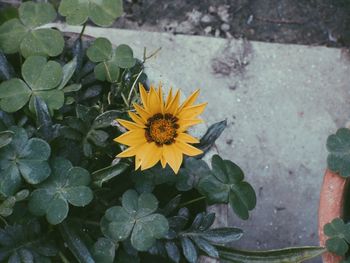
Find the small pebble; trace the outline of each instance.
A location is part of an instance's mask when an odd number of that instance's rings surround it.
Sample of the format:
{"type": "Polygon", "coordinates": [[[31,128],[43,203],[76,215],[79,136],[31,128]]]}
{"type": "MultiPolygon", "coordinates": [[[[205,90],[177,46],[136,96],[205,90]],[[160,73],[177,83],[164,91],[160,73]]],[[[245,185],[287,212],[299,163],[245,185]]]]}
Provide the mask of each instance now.
{"type": "Polygon", "coordinates": [[[208,10],[210,14],[211,12],[212,14],[217,12],[217,8],[213,6],[209,6],[208,10]]]}
{"type": "Polygon", "coordinates": [[[221,28],[222,31],[226,31],[225,32],[230,30],[230,25],[225,23],[223,24],[222,24],[220,28],[221,28]]]}
{"type": "Polygon", "coordinates": [[[213,20],[213,16],[209,15],[210,14],[205,14],[205,16],[204,14],[200,20],[202,23],[211,23],[213,20]]]}
{"type": "Polygon", "coordinates": [[[207,26],[204,30],[204,33],[207,35],[211,33],[212,29],[212,27],[211,26],[207,26]]]}
{"type": "Polygon", "coordinates": [[[216,28],[214,36],[217,37],[221,36],[220,35],[220,31],[221,30],[217,29],[216,28]]]}

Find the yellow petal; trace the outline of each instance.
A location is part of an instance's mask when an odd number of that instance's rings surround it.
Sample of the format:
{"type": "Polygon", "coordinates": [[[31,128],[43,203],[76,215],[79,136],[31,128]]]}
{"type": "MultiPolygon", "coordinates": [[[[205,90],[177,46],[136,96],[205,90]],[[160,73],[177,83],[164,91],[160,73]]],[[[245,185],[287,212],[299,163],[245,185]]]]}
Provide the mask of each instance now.
{"type": "Polygon", "coordinates": [[[195,101],[197,98],[200,92],[200,90],[198,89],[192,93],[183,103],[180,108],[183,109],[181,108],[192,106],[195,101]]]}
{"type": "Polygon", "coordinates": [[[200,104],[199,104],[183,108],[177,116],[180,119],[190,119],[194,118],[199,115],[203,112],[207,104],[208,103],[202,103],[200,104]]]}
{"type": "Polygon", "coordinates": [[[136,154],[135,159],[135,170],[137,170],[141,165],[141,160],[136,154]]]}
{"type": "Polygon", "coordinates": [[[162,153],[161,160],[160,158],[161,162],[162,168],[165,168],[167,163],[162,153]]]}
{"type": "Polygon", "coordinates": [[[182,161],[182,153],[173,145],[163,145],[163,155],[167,163],[168,163],[175,173],[176,174],[177,174],[180,168],[182,161]]]}
{"type": "Polygon", "coordinates": [[[176,141],[181,141],[187,143],[199,143],[199,140],[196,138],[186,133],[182,133],[184,132],[181,133],[180,132],[176,138],[176,141]]]}
{"type": "Polygon", "coordinates": [[[168,94],[165,105],[165,109],[167,109],[169,106],[173,98],[172,93],[172,88],[170,88],[169,94],[168,94]]]}
{"type": "Polygon", "coordinates": [[[203,120],[201,119],[179,119],[181,120],[177,120],[179,121],[177,122],[179,126],[178,131],[181,132],[185,131],[186,130],[191,126],[196,125],[203,122],[203,120]]]}
{"type": "Polygon", "coordinates": [[[165,111],[167,112],[165,113],[171,113],[169,114],[175,115],[178,109],[180,100],[180,92],[178,89],[174,97],[170,103],[169,104],[165,111]]]}
{"type": "Polygon", "coordinates": [[[159,84],[157,92],[158,93],[158,97],[160,102],[160,111],[163,115],[165,112],[164,103],[163,99],[162,88],[161,84],[159,84]]]}
{"type": "Polygon", "coordinates": [[[189,144],[179,141],[175,143],[176,147],[182,151],[182,153],[183,153],[189,156],[195,156],[203,153],[203,151],[196,148],[189,144]]]}
{"type": "Polygon", "coordinates": [[[146,122],[136,114],[133,112],[129,111],[128,113],[131,119],[136,123],[140,125],[142,125],[146,124],[146,122]]]}
{"type": "Polygon", "coordinates": [[[139,91],[142,103],[145,109],[148,110],[149,108],[148,100],[148,96],[147,92],[142,84],[140,82],[139,87],[139,91]]]}
{"type": "Polygon", "coordinates": [[[124,127],[129,130],[141,129],[146,127],[146,126],[142,124],[142,125],[136,123],[121,119],[117,119],[118,122],[124,127]]]}
{"type": "Polygon", "coordinates": [[[154,166],[161,158],[162,152],[162,147],[158,147],[153,141],[151,144],[150,142],[148,149],[144,151],[148,154],[145,154],[141,165],[141,170],[144,170],[154,166]]]}
{"type": "Polygon", "coordinates": [[[120,158],[131,157],[135,155],[136,155],[139,150],[139,146],[132,146],[134,147],[130,147],[125,150],[117,155],[116,157],[120,158]]]}
{"type": "Polygon", "coordinates": [[[143,108],[137,104],[135,103],[133,103],[133,105],[135,109],[140,116],[143,120],[143,121],[147,122],[148,118],[152,117],[151,116],[151,114],[149,113],[143,108]]]}
{"type": "Polygon", "coordinates": [[[153,115],[159,113],[161,113],[160,100],[158,94],[154,88],[155,87],[151,86],[149,94],[149,103],[150,107],[149,112],[153,115]]]}
{"type": "Polygon", "coordinates": [[[139,130],[133,130],[125,133],[114,139],[115,142],[121,143],[129,146],[133,146],[144,143],[146,142],[145,133],[146,132],[142,129],[137,129],[139,130]]]}

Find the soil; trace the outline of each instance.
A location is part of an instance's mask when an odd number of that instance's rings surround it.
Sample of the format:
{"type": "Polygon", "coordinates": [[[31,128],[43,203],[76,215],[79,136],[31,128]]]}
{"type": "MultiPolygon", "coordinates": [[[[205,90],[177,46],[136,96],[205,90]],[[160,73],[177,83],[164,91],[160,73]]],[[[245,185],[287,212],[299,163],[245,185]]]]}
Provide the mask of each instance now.
{"type": "Polygon", "coordinates": [[[171,32],[175,34],[202,35],[229,38],[244,38],[257,41],[314,45],[320,45],[344,47],[350,45],[350,0],[228,0],[124,0],[125,15],[114,24],[115,27],[150,31],[171,32]]]}

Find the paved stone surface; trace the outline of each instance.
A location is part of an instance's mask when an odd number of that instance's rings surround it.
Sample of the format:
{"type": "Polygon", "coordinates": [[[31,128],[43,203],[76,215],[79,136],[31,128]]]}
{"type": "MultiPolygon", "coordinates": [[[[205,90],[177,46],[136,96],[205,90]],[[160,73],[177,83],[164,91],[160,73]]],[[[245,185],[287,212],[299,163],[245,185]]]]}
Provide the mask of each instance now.
{"type": "MultiPolygon", "coordinates": [[[[217,142],[216,149],[222,156],[235,162],[245,171],[247,179],[255,187],[258,197],[258,203],[249,220],[243,221],[239,219],[228,209],[222,214],[221,221],[230,225],[242,227],[245,231],[245,235],[235,246],[253,249],[279,248],[288,246],[317,245],[317,214],[320,188],[325,167],[327,154],[325,144],[327,136],[349,120],[350,104],[350,55],[341,49],[262,43],[189,36],[176,36],[163,33],[128,31],[124,30],[87,28],[86,33],[96,37],[104,36],[116,44],[127,43],[134,49],[136,56],[141,57],[145,46],[150,53],[160,47],[161,51],[146,64],[148,74],[151,80],[183,89],[186,94],[199,87],[203,90],[199,100],[210,102],[203,116],[208,125],[227,118],[228,127],[217,142]]],[[[63,30],[79,32],[81,28],[67,27],[63,30]]],[[[204,126],[199,128],[199,133],[205,130],[204,126]]]]}

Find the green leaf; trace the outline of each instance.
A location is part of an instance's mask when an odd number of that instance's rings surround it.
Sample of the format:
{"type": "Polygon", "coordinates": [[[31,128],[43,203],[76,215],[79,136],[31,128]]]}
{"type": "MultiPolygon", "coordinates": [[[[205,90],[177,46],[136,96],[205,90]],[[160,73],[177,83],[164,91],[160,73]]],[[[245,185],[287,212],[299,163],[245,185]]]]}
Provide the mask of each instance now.
{"type": "Polygon", "coordinates": [[[115,55],[112,61],[115,61],[116,65],[121,68],[130,68],[134,66],[136,62],[136,60],[133,56],[133,52],[131,48],[127,45],[123,44],[117,47],[115,51],[115,55]]]}
{"type": "Polygon", "coordinates": [[[14,133],[11,131],[3,131],[1,132],[0,133],[0,148],[1,148],[9,144],[10,143],[11,143],[14,133]]]}
{"type": "Polygon", "coordinates": [[[93,198],[93,194],[90,188],[87,186],[90,181],[90,175],[85,169],[78,167],[72,167],[72,164],[67,160],[63,158],[54,158],[51,164],[52,173],[48,180],[39,185],[37,189],[32,192],[29,202],[29,210],[35,215],[40,216],[45,215],[50,224],[57,224],[62,222],[66,218],[69,209],[68,204],[69,203],[74,206],[84,206],[90,203],[93,198]]]}
{"type": "Polygon", "coordinates": [[[218,228],[210,229],[205,231],[200,234],[200,237],[212,243],[219,244],[224,244],[232,242],[239,240],[242,236],[243,235],[243,231],[241,229],[228,227],[224,227],[222,228],[218,228]]]}
{"type": "Polygon", "coordinates": [[[8,112],[15,112],[23,107],[28,101],[31,95],[31,92],[28,86],[22,80],[15,78],[13,78],[0,84],[0,108],[5,111],[8,112]]]}
{"type": "Polygon", "coordinates": [[[350,130],[346,128],[341,128],[334,134],[329,136],[327,140],[327,147],[329,154],[327,160],[328,164],[328,168],[332,171],[338,173],[344,177],[350,177],[350,130]]]}
{"type": "Polygon", "coordinates": [[[32,221],[24,224],[9,225],[2,229],[0,229],[0,248],[1,246],[0,261],[3,262],[12,262],[14,261],[10,261],[15,258],[20,256],[23,261],[19,260],[14,262],[30,262],[36,263],[47,262],[46,260],[50,260],[49,258],[54,256],[58,253],[54,243],[50,240],[46,234],[41,232],[40,226],[37,221],[32,221]]]}
{"type": "Polygon", "coordinates": [[[249,218],[249,212],[255,208],[256,202],[256,195],[254,190],[249,183],[244,181],[244,175],[241,169],[231,161],[227,160],[222,160],[218,155],[214,155],[212,159],[212,172],[200,178],[197,188],[207,199],[210,204],[219,203],[230,203],[233,210],[239,217],[245,220],[249,218]]]}
{"type": "Polygon", "coordinates": [[[51,170],[47,161],[51,152],[50,147],[45,141],[38,138],[33,138],[28,140],[27,134],[23,128],[13,127],[10,130],[14,133],[12,142],[5,147],[0,149],[0,155],[2,160],[0,163],[0,167],[2,171],[0,174],[1,181],[0,186],[0,191],[6,196],[12,195],[20,186],[22,181],[21,176],[27,183],[34,184],[38,184],[47,178],[50,174],[51,170]]]}
{"type": "Polygon", "coordinates": [[[57,56],[63,51],[64,41],[62,33],[57,30],[46,28],[39,28],[43,25],[52,22],[56,17],[56,13],[52,5],[48,3],[42,3],[26,2],[21,4],[19,11],[19,19],[15,18],[8,21],[0,26],[0,47],[6,53],[15,53],[19,51],[25,57],[33,55],[57,56]]]}
{"type": "Polygon", "coordinates": [[[69,85],[63,88],[62,91],[65,93],[74,92],[79,90],[83,87],[82,86],[81,84],[73,84],[69,85]]]}
{"type": "Polygon", "coordinates": [[[93,43],[87,50],[87,55],[89,59],[93,62],[100,62],[111,59],[112,54],[112,45],[110,41],[106,38],[97,38],[93,43]]]}
{"type": "Polygon", "coordinates": [[[97,116],[92,125],[92,128],[97,129],[110,127],[112,122],[117,118],[121,116],[122,114],[122,112],[117,110],[109,110],[97,116]]]}
{"type": "Polygon", "coordinates": [[[157,239],[164,237],[169,228],[167,219],[163,215],[154,213],[153,212],[157,209],[158,203],[157,199],[150,193],[143,193],[139,196],[135,190],[129,190],[122,195],[122,202],[123,206],[115,206],[108,209],[101,221],[101,229],[104,235],[112,239],[117,242],[120,241],[125,240],[131,235],[131,243],[134,248],[140,251],[145,251],[152,247],[157,239]]]}
{"type": "Polygon", "coordinates": [[[220,246],[215,246],[219,252],[220,262],[227,263],[233,262],[250,263],[269,263],[292,262],[299,263],[319,256],[326,251],[323,247],[300,247],[281,249],[277,250],[259,251],[248,251],[238,250],[233,248],[220,246]]]}
{"type": "Polygon", "coordinates": [[[97,26],[110,26],[116,18],[122,15],[123,10],[122,1],[120,0],[106,0],[102,1],[90,0],[64,0],[60,2],[59,10],[60,14],[66,17],[67,23],[75,25],[79,25],[85,22],[89,17],[97,26]]]}
{"type": "Polygon", "coordinates": [[[95,67],[94,71],[96,78],[102,81],[107,81],[112,83],[118,81],[120,72],[120,68],[130,68],[134,66],[137,60],[133,56],[133,51],[129,46],[125,45],[119,45],[113,52],[112,45],[108,39],[104,38],[99,38],[87,49],[87,54],[90,60],[96,63],[101,62],[95,67]]]}
{"type": "Polygon", "coordinates": [[[29,27],[33,28],[52,22],[56,17],[56,12],[54,8],[51,4],[47,3],[46,3],[25,2],[20,5],[19,10],[19,16],[23,24],[28,26],[29,27]]]}
{"type": "Polygon", "coordinates": [[[11,65],[2,51],[0,49],[0,80],[8,80],[12,78],[15,75],[13,66],[11,65]]]}
{"type": "Polygon", "coordinates": [[[215,258],[219,258],[219,254],[215,247],[208,242],[204,239],[197,237],[192,237],[192,239],[198,248],[199,248],[209,256],[215,258]]]}
{"type": "Polygon", "coordinates": [[[94,71],[96,79],[103,81],[107,81],[111,83],[117,82],[119,78],[120,73],[120,69],[115,63],[107,61],[108,62],[102,62],[95,67],[94,71]]]}
{"type": "Polygon", "coordinates": [[[129,166],[129,164],[128,163],[120,162],[118,163],[93,172],[92,174],[93,180],[93,184],[99,186],[97,187],[102,187],[102,184],[109,181],[110,180],[117,176],[122,174],[129,166]]]}
{"type": "Polygon", "coordinates": [[[193,243],[189,238],[185,237],[184,237],[182,238],[181,239],[181,244],[184,255],[188,262],[192,263],[196,263],[198,258],[198,254],[196,249],[193,243]]]}
{"type": "Polygon", "coordinates": [[[343,220],[339,218],[336,218],[331,221],[333,222],[327,223],[324,227],[324,233],[329,237],[330,237],[326,242],[326,246],[328,250],[329,251],[338,255],[343,256],[344,256],[347,251],[348,251],[349,247],[348,243],[350,243],[350,226],[349,224],[345,224],[343,220]]]}
{"type": "Polygon", "coordinates": [[[99,238],[94,245],[92,250],[92,254],[94,259],[96,263],[112,263],[114,262],[116,247],[114,243],[109,239],[105,238],[99,238]]]}
{"type": "Polygon", "coordinates": [[[28,57],[32,55],[41,55],[45,56],[45,55],[54,57],[62,53],[64,46],[64,40],[61,33],[56,30],[47,28],[38,29],[33,31],[28,32],[23,39],[20,45],[21,52],[24,57],[28,57]]]}
{"type": "Polygon", "coordinates": [[[27,30],[25,26],[21,23],[19,19],[15,18],[10,20],[9,20],[4,23],[0,26],[0,48],[7,54],[12,54],[18,52],[20,48],[20,44],[25,36],[27,32],[27,30]]]}
{"type": "Polygon", "coordinates": [[[196,145],[196,148],[202,149],[203,153],[195,158],[200,158],[205,155],[206,152],[213,146],[215,142],[219,137],[227,126],[227,120],[225,120],[212,124],[205,133],[200,140],[200,143],[196,145]]]}
{"type": "Polygon", "coordinates": [[[31,89],[36,91],[49,90],[53,89],[59,85],[62,79],[63,71],[62,73],[62,68],[58,62],[52,61],[47,61],[46,57],[38,56],[32,56],[27,58],[24,63],[22,67],[22,74],[24,79],[31,89]]]}
{"type": "Polygon", "coordinates": [[[95,263],[94,259],[93,258],[82,239],[80,237],[73,228],[66,223],[67,222],[62,222],[58,227],[62,237],[68,248],[72,253],[77,261],[77,262],[82,263],[95,263]]]}
{"type": "Polygon", "coordinates": [[[165,243],[165,248],[167,253],[169,257],[173,262],[178,263],[180,260],[180,252],[175,242],[169,241],[165,243]]]}
{"type": "MultiPolygon", "coordinates": [[[[62,80],[60,84],[57,89],[62,90],[60,89],[64,89],[66,85],[73,75],[77,67],[77,57],[74,57],[71,61],[64,65],[62,69],[62,80]]],[[[78,84],[72,84],[75,85],[80,85],[78,84]]],[[[76,89],[79,90],[79,89],[80,88],[76,89]]],[[[66,90],[65,92],[67,92],[66,90]]]]}

